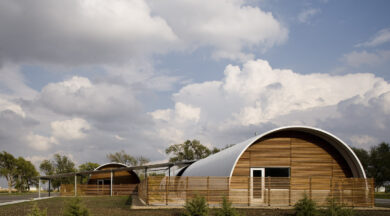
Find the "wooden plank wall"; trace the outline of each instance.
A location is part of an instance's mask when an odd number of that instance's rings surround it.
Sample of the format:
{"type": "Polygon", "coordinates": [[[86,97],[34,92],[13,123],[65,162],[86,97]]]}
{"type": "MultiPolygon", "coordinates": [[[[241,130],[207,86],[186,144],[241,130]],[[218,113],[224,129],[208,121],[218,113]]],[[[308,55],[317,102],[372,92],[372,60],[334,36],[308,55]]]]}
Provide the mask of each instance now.
{"type": "MultiPolygon", "coordinates": [[[[265,138],[257,142],[248,148],[239,159],[235,168],[232,176],[250,176],[250,168],[263,167],[290,167],[290,174],[292,178],[297,177],[305,177],[302,179],[312,176],[318,177],[341,178],[352,177],[351,171],[347,163],[339,153],[331,145],[316,137],[303,133],[285,133],[277,133],[271,136],[265,138]]],[[[298,184],[300,182],[291,182],[294,184],[298,184]]]]}

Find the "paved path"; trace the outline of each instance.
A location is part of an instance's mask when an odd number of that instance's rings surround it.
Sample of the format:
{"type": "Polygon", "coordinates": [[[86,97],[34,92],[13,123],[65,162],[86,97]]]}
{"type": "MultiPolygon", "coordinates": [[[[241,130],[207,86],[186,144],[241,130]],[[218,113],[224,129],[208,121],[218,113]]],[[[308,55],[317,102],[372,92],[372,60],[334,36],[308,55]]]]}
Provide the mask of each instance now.
{"type": "MultiPolygon", "coordinates": [[[[5,194],[1,194],[0,197],[0,204],[2,203],[6,203],[11,202],[23,200],[31,200],[35,198],[38,198],[38,193],[27,193],[25,194],[10,194],[12,195],[5,194]]],[[[41,197],[48,197],[48,193],[41,193],[41,197]]],[[[58,193],[51,193],[51,196],[58,196],[58,193]]]]}

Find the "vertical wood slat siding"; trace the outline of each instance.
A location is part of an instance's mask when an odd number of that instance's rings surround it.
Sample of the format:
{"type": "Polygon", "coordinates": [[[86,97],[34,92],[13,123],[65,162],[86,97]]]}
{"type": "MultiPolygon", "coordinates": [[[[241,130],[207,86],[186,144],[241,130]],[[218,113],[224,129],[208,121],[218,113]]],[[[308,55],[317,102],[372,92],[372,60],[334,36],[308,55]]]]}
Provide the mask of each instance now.
{"type": "Polygon", "coordinates": [[[303,198],[303,194],[307,193],[318,205],[322,206],[326,205],[328,197],[333,197],[337,203],[348,206],[373,207],[373,196],[374,190],[373,179],[337,178],[310,177],[306,178],[300,177],[292,178],[264,177],[264,188],[259,188],[259,185],[253,185],[250,183],[255,181],[260,182],[262,178],[253,178],[245,176],[225,177],[214,177],[210,176],[202,177],[170,177],[152,176],[148,178],[148,193],[142,193],[147,195],[140,195],[140,198],[151,205],[184,205],[186,200],[192,199],[196,196],[204,196],[209,204],[221,204],[223,197],[227,197],[229,201],[238,206],[285,206],[294,205],[299,199],[303,198]],[[259,190],[263,190],[263,200],[254,200],[251,196],[254,190],[259,190]],[[296,182],[300,187],[289,183],[296,182]],[[290,189],[290,185],[293,187],[302,189],[290,189]]]}

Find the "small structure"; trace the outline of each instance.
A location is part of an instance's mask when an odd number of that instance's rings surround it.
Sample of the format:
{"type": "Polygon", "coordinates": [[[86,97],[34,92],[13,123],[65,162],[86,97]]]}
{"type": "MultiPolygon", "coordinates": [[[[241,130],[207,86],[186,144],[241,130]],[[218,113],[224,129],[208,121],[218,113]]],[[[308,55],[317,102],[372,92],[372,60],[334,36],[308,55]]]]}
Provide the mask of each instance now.
{"type": "MultiPolygon", "coordinates": [[[[132,194],[137,192],[137,185],[141,182],[137,175],[133,170],[124,170],[122,171],[112,172],[96,173],[92,173],[88,179],[87,188],[90,188],[86,191],[86,195],[94,194],[105,195],[110,195],[110,188],[112,185],[113,195],[117,195],[132,194]],[[112,184],[110,183],[112,179],[112,184]]],[[[106,170],[114,170],[120,168],[127,168],[126,164],[116,163],[107,163],[98,167],[93,171],[106,170]]]]}

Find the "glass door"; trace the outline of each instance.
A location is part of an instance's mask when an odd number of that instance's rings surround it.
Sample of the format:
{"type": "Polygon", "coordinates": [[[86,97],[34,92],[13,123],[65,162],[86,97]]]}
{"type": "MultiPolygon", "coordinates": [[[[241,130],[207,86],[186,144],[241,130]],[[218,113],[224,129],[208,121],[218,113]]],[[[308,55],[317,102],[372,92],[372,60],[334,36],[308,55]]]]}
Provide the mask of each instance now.
{"type": "Polygon", "coordinates": [[[250,173],[251,180],[250,185],[250,193],[251,203],[260,203],[264,201],[264,196],[265,178],[265,168],[251,168],[250,173]]]}

